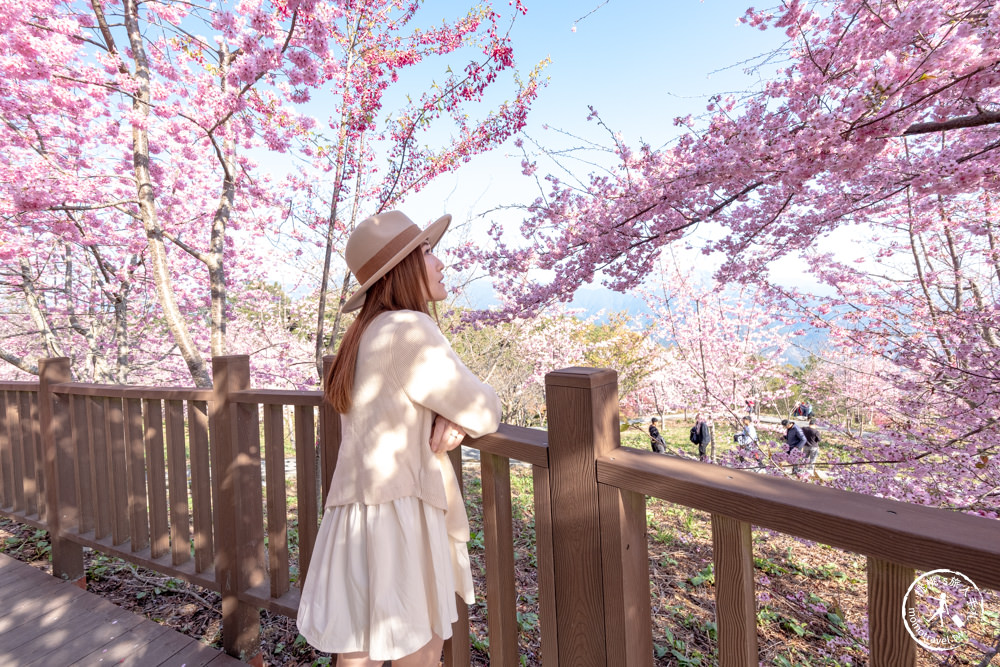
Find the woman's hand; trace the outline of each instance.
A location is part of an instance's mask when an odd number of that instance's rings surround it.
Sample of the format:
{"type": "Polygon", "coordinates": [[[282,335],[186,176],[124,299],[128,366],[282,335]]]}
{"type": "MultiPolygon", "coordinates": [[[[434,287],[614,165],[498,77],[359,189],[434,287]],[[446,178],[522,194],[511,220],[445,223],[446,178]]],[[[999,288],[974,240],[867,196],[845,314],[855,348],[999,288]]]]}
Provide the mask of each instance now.
{"type": "Polygon", "coordinates": [[[440,453],[450,451],[461,444],[466,435],[466,431],[459,425],[439,415],[436,415],[430,440],[430,447],[434,453],[440,453]]]}

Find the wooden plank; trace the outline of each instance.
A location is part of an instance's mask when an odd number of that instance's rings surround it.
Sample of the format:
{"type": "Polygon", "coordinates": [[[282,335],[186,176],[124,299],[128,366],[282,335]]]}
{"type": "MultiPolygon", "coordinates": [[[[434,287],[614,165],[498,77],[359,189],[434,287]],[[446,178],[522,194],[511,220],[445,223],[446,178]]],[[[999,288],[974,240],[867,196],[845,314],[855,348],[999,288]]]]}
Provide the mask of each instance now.
{"type": "MultiPolygon", "coordinates": [[[[13,454],[10,441],[9,431],[6,423],[0,423],[0,507],[14,509],[15,502],[13,454]]],[[[6,414],[6,406],[5,392],[0,392],[0,414],[6,414]]]]}
{"type": "Polygon", "coordinates": [[[163,411],[160,399],[143,399],[142,404],[143,408],[145,453],[147,476],[147,488],[149,508],[150,549],[154,559],[167,553],[170,547],[168,515],[166,471],[164,457],[163,411]]]}
{"type": "Polygon", "coordinates": [[[114,545],[119,545],[128,540],[129,531],[128,461],[124,432],[124,416],[122,400],[108,397],[105,401],[105,413],[108,456],[110,464],[110,484],[112,499],[111,506],[112,516],[111,527],[112,541],[114,545]]]}
{"type": "MultiPolygon", "coordinates": [[[[319,413],[319,441],[318,445],[320,462],[321,494],[323,502],[328,497],[333,475],[338,458],[341,439],[341,425],[340,416],[328,401],[324,400],[321,405],[319,413]]],[[[323,364],[324,392],[331,375],[334,356],[328,355],[323,357],[323,364]]]]}
{"type": "Polygon", "coordinates": [[[482,454],[481,459],[482,509],[486,562],[487,610],[490,651],[490,661],[502,665],[516,665],[519,659],[517,636],[516,602],[511,497],[509,460],[492,454],[482,454]]]}
{"type": "Polygon", "coordinates": [[[79,522],[76,532],[89,532],[94,529],[95,513],[94,505],[96,489],[94,485],[93,474],[92,436],[87,415],[86,397],[68,397],[70,403],[72,440],[75,446],[75,460],[76,480],[78,492],[79,522]]]}
{"type": "Polygon", "coordinates": [[[981,586],[1000,591],[1000,541],[997,537],[996,521],[953,511],[905,503],[798,481],[745,472],[629,448],[621,448],[597,460],[597,475],[600,482],[712,513],[721,514],[762,527],[922,570],[930,570],[944,567],[961,572],[981,586]]]}
{"type": "Polygon", "coordinates": [[[289,564],[287,520],[288,516],[284,463],[284,408],[280,405],[267,405],[263,407],[264,415],[267,514],[268,554],[268,565],[271,597],[278,598],[289,590],[289,564]]]}
{"type": "Polygon", "coordinates": [[[140,398],[127,398],[123,400],[124,408],[125,443],[127,455],[128,483],[129,533],[132,551],[138,551],[149,546],[149,533],[143,429],[143,419],[140,398]]]}
{"type": "Polygon", "coordinates": [[[551,508],[551,491],[548,467],[532,466],[535,521],[539,616],[542,660],[544,665],[558,667],[559,661],[556,615],[555,582],[553,559],[553,538],[551,508]]]}
{"type": "Polygon", "coordinates": [[[214,493],[210,455],[209,424],[207,403],[200,401],[188,402],[188,423],[191,478],[191,492],[193,519],[195,559],[195,568],[199,573],[213,566],[215,557],[214,538],[214,493]]]}
{"type": "Polygon", "coordinates": [[[16,396],[11,392],[0,392],[0,414],[6,415],[5,423],[0,426],[0,438],[6,438],[6,446],[10,455],[13,504],[12,509],[16,512],[24,511],[25,507],[24,486],[24,469],[23,454],[16,396]]]}
{"type": "Polygon", "coordinates": [[[759,662],[756,623],[756,607],[751,524],[721,515],[713,514],[711,518],[716,595],[716,612],[719,664],[723,667],[755,667],[759,662]]]}
{"type": "Polygon", "coordinates": [[[25,513],[29,515],[33,514],[44,516],[44,490],[43,465],[37,409],[37,393],[22,391],[18,393],[19,401],[20,422],[22,431],[22,446],[24,450],[24,458],[26,474],[26,491],[25,513]]]}
{"type": "Polygon", "coordinates": [[[560,663],[569,665],[590,664],[610,664],[606,650],[599,502],[595,460],[619,445],[618,395],[615,372],[591,369],[569,369],[546,374],[546,401],[549,420],[548,464],[550,469],[554,567],[560,663]]]}
{"type": "Polygon", "coordinates": [[[653,655],[648,555],[646,529],[646,505],[644,496],[599,484],[599,492],[605,611],[605,627],[609,664],[628,666],[648,665],[653,655]]]}
{"type": "Polygon", "coordinates": [[[44,588],[46,597],[51,597],[58,602],[43,613],[38,613],[32,608],[18,617],[22,623],[0,635],[0,653],[5,665],[18,665],[26,663],[40,653],[44,655],[62,643],[62,635],[71,640],[92,630],[103,620],[99,611],[101,604],[111,604],[97,596],[89,595],[64,594],[60,589],[70,587],[54,579],[57,588],[47,584],[44,588]],[[58,627],[59,632],[52,632],[52,627],[58,627]],[[58,638],[53,641],[53,635],[58,638]]]}
{"type": "Polygon", "coordinates": [[[154,658],[149,653],[148,647],[154,644],[160,637],[171,632],[169,628],[151,622],[142,623],[122,634],[112,646],[100,648],[84,656],[77,661],[69,663],[70,667],[101,665],[134,665],[138,667],[144,667],[150,664],[141,660],[150,660],[154,658]]]}
{"type": "Polygon", "coordinates": [[[68,664],[80,656],[107,645],[111,641],[142,623],[144,619],[139,616],[102,599],[103,604],[95,604],[86,616],[78,619],[70,626],[61,630],[57,637],[49,636],[35,642],[29,647],[30,657],[20,663],[26,667],[37,665],[46,667],[68,664]]]}
{"type": "Polygon", "coordinates": [[[317,535],[322,505],[324,498],[319,498],[317,480],[315,424],[313,408],[296,406],[294,410],[294,436],[296,456],[297,514],[299,540],[299,586],[305,581],[317,535]]]}
{"type": "Polygon", "coordinates": [[[96,397],[85,397],[80,400],[86,401],[87,422],[92,448],[92,487],[97,491],[94,496],[94,532],[99,537],[110,535],[113,517],[111,506],[112,500],[110,477],[111,468],[106,427],[105,406],[105,399],[96,397]]]}
{"type": "Polygon", "coordinates": [[[906,629],[901,609],[906,607],[908,587],[914,582],[914,569],[870,557],[867,561],[868,619],[869,623],[869,657],[871,667],[913,667],[916,663],[916,644],[906,629]]]}
{"type": "Polygon", "coordinates": [[[167,469],[167,474],[169,489],[170,541],[172,561],[175,565],[186,562],[191,559],[191,539],[187,477],[187,457],[185,451],[184,408],[183,401],[167,400],[165,414],[167,469]]]}
{"type": "MultiPolygon", "coordinates": [[[[444,648],[444,667],[464,667],[471,664],[471,647],[468,605],[461,597],[455,594],[456,618],[452,625],[452,637],[445,641],[444,648]]],[[[462,471],[462,455],[461,446],[448,452],[449,460],[459,485],[459,489],[464,502],[466,496],[462,471]]]]}

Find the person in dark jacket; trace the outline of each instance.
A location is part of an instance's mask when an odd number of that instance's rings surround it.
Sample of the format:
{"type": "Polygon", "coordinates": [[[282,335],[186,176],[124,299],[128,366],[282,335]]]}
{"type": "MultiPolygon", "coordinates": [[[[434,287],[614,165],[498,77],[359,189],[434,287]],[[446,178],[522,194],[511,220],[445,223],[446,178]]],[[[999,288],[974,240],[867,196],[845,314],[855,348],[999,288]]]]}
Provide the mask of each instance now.
{"type": "Polygon", "coordinates": [[[698,446],[699,461],[706,461],[706,447],[711,444],[712,440],[711,431],[707,420],[702,418],[700,413],[696,415],[696,423],[692,430],[697,439],[692,439],[698,446]]]}
{"type": "Polygon", "coordinates": [[[658,429],[659,419],[656,417],[652,417],[649,432],[652,450],[657,453],[664,454],[666,450],[665,442],[658,429]]]}
{"type": "Polygon", "coordinates": [[[801,428],[806,439],[807,443],[806,447],[804,451],[806,460],[805,467],[807,473],[812,473],[814,469],[814,465],[818,455],[821,436],[816,424],[816,419],[809,419],[809,425],[801,428]]]}
{"type": "MultiPolygon", "coordinates": [[[[787,452],[789,454],[796,449],[803,449],[806,462],[804,467],[808,467],[807,472],[811,472],[815,460],[818,453],[818,447],[810,443],[807,439],[803,429],[793,422],[786,419],[780,423],[786,428],[786,443],[788,447],[787,452]]],[[[793,473],[798,474],[800,469],[799,464],[793,465],[793,473]]]]}

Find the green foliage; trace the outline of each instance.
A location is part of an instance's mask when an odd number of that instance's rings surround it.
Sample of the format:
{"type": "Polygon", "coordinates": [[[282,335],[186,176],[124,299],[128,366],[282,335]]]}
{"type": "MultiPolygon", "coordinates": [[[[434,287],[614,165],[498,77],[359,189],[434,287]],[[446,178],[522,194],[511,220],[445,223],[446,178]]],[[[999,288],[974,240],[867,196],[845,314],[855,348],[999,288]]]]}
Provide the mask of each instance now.
{"type": "Polygon", "coordinates": [[[695,587],[703,585],[714,585],[715,581],[714,572],[714,565],[710,562],[703,570],[696,575],[688,579],[688,582],[695,587]]]}

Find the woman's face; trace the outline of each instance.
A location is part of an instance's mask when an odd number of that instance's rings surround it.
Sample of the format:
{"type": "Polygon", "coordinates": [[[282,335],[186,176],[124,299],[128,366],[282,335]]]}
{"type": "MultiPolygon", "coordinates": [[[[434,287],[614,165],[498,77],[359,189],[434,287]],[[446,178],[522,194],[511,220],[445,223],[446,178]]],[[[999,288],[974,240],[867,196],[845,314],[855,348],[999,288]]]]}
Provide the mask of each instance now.
{"type": "Polygon", "coordinates": [[[430,246],[428,243],[423,243],[423,249],[426,269],[427,285],[429,291],[428,300],[433,301],[441,301],[447,298],[447,290],[443,282],[443,274],[444,264],[434,255],[430,246]]]}

